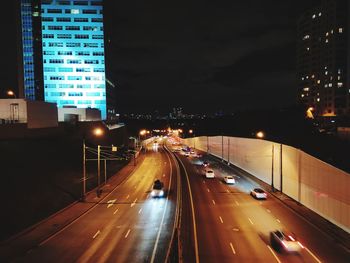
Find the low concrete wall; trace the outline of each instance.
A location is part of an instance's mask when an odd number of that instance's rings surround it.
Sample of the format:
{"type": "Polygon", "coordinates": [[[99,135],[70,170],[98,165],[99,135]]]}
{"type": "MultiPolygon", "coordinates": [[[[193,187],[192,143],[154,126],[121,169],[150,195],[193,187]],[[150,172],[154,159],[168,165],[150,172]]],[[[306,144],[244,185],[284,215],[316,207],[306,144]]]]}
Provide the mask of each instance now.
{"type": "Polygon", "coordinates": [[[211,137],[199,137],[184,139],[181,141],[185,144],[207,152],[248,172],[259,179],[273,186],[287,195],[314,211],[341,228],[350,233],[350,174],[328,164],[300,150],[293,147],[269,141],[254,139],[220,136],[215,136],[211,137]]]}

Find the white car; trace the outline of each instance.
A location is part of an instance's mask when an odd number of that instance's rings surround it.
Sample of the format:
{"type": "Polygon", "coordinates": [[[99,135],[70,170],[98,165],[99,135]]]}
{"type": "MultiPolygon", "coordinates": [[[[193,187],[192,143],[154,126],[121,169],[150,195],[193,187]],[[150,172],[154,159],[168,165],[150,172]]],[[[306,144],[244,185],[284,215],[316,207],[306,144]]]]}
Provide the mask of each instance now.
{"type": "Polygon", "coordinates": [[[260,188],[255,188],[253,189],[252,189],[250,194],[257,199],[266,199],[267,197],[267,195],[265,191],[260,188]]]}
{"type": "Polygon", "coordinates": [[[215,175],[213,170],[209,169],[208,168],[205,172],[206,179],[207,178],[215,178],[215,175]]]}
{"type": "Polygon", "coordinates": [[[235,184],[235,180],[233,176],[224,176],[224,182],[227,184],[235,184]]]}
{"type": "Polygon", "coordinates": [[[281,249],[287,252],[298,252],[305,247],[291,234],[286,234],[282,231],[278,230],[275,231],[270,232],[270,240],[271,244],[274,248],[279,250],[281,249]]]}
{"type": "Polygon", "coordinates": [[[163,182],[159,181],[161,180],[156,180],[153,185],[152,191],[151,192],[151,196],[154,197],[163,197],[165,193],[164,190],[164,186],[163,182]]]}

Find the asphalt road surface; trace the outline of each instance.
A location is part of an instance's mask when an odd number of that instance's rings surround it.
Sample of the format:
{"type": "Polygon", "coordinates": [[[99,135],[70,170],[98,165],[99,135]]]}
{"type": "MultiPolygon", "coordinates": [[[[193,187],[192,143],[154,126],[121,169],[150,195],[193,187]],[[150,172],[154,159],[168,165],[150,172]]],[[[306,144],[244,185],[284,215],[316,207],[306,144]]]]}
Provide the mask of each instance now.
{"type": "MultiPolygon", "coordinates": [[[[350,262],[350,254],[342,247],[335,244],[333,240],[319,229],[283,204],[280,200],[269,194],[266,201],[257,200],[250,196],[250,190],[258,186],[258,184],[245,176],[240,172],[225,165],[219,161],[209,158],[210,166],[215,171],[215,179],[205,179],[202,163],[204,159],[208,160],[208,155],[200,158],[192,157],[186,157],[181,151],[177,154],[187,173],[182,173],[182,182],[188,177],[192,194],[197,237],[192,240],[197,240],[198,256],[197,261],[202,262],[316,262],[350,262]],[[277,252],[270,244],[269,232],[277,229],[282,229],[292,232],[304,246],[300,253],[277,252]],[[233,175],[236,181],[235,185],[226,185],[223,180],[223,175],[233,175]]],[[[193,254],[184,253],[184,262],[196,262],[193,254]]],[[[183,210],[191,203],[183,201],[183,210]]],[[[197,245],[192,241],[192,248],[197,245]]],[[[185,186],[182,191],[186,191],[185,186]]]]}
{"type": "Polygon", "coordinates": [[[24,257],[19,258],[14,262],[147,262],[164,262],[167,255],[174,224],[174,216],[176,205],[176,171],[173,158],[160,146],[155,148],[152,144],[146,153],[144,161],[140,164],[129,178],[120,185],[95,207],[53,236],[43,241],[38,247],[27,253],[24,257]],[[150,193],[154,180],[159,179],[164,182],[166,193],[165,198],[151,198],[150,193]]]}

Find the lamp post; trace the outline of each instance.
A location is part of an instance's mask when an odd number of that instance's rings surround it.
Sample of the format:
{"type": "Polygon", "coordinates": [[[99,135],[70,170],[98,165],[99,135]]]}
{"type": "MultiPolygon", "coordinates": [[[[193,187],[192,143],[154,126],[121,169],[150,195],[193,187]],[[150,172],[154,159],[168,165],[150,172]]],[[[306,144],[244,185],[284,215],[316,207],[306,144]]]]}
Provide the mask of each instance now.
{"type": "MultiPolygon", "coordinates": [[[[84,135],[83,142],[83,189],[82,200],[85,201],[86,195],[86,147],[87,149],[85,142],[85,137],[84,135]]],[[[100,184],[100,155],[98,150],[98,197],[100,193],[100,188],[99,190],[100,184]]],[[[92,131],[95,136],[99,136],[103,135],[103,130],[100,128],[96,128],[92,131]]],[[[99,151],[100,146],[99,144],[98,149],[99,151]]]]}
{"type": "MultiPolygon", "coordinates": [[[[273,193],[275,191],[274,184],[274,143],[272,143],[271,161],[271,187],[273,193]]],[[[262,131],[260,131],[256,133],[256,137],[260,139],[263,139],[265,137],[265,133],[262,131]]]]}

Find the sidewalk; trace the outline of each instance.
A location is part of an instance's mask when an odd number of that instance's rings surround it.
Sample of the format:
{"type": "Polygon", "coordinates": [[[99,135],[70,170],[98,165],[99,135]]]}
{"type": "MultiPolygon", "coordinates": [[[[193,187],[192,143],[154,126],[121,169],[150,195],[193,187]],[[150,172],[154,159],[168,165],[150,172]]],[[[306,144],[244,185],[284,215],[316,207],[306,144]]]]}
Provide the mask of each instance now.
{"type": "MultiPolygon", "coordinates": [[[[129,163],[107,181],[107,184],[101,187],[102,191],[100,197],[97,197],[96,189],[86,194],[85,202],[81,202],[77,201],[47,218],[5,241],[0,244],[0,262],[8,262],[27,253],[31,250],[41,245],[41,243],[57,234],[97,205],[104,201],[104,198],[130,176],[138,166],[136,163],[135,167],[133,159],[129,163]]],[[[137,160],[137,164],[143,162],[144,156],[142,153],[137,160]]]]}

